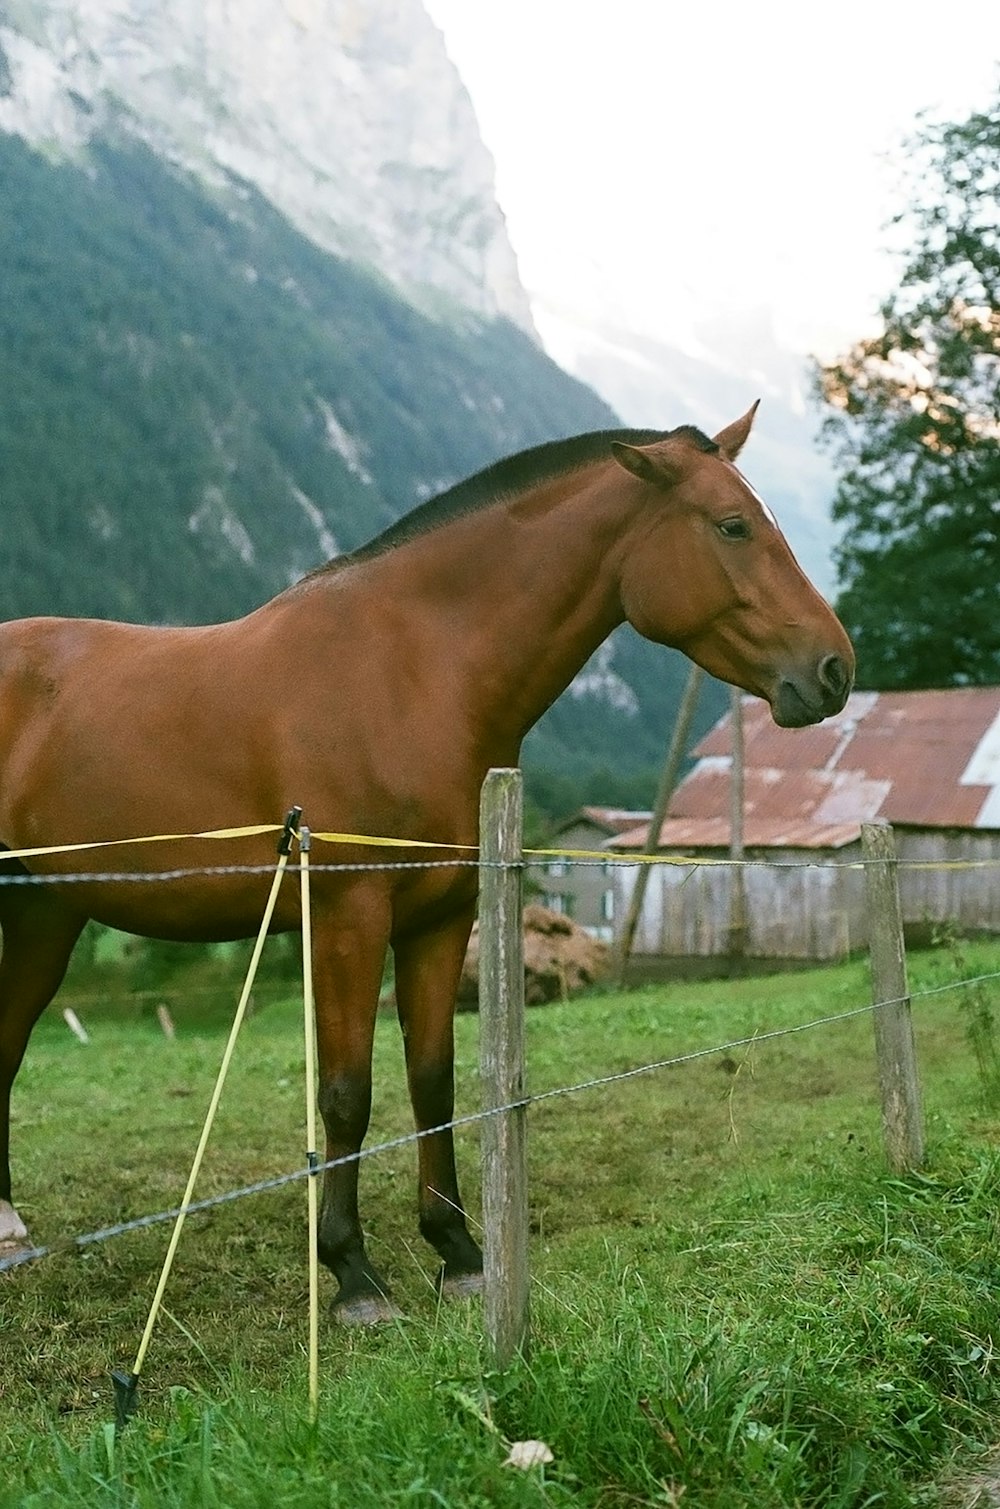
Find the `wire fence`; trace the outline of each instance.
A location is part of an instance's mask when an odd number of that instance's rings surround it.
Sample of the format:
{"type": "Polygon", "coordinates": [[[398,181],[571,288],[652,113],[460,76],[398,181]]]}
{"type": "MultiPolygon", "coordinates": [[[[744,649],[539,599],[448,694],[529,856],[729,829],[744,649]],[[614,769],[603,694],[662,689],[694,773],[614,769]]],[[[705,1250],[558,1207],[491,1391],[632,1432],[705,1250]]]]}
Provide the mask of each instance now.
{"type": "MultiPolygon", "coordinates": [[[[611,1086],[654,1073],[841,1023],[872,1014],[885,1007],[922,1000],[1000,980],[1000,971],[993,971],[933,986],[889,1001],[864,1004],[787,1027],[761,1031],[717,1044],[658,1059],[627,1069],[529,1094],[504,1104],[458,1116],[435,1127],[407,1133],[361,1148],[358,1152],[286,1172],[199,1199],[184,1207],[188,1215],[204,1212],[257,1195],[274,1191],[331,1169],[399,1150],[445,1131],[471,1127],[491,1118],[556,1099],[611,1086]]],[[[72,1235],[0,1259],[0,1274],[31,1262],[98,1244],[177,1219],[183,1207],[175,1206],[91,1231],[72,1235]]]]}
{"type": "MultiPolygon", "coordinates": [[[[981,870],[1000,865],[1000,856],[978,859],[894,859],[873,850],[842,860],[816,856],[801,860],[667,854],[630,854],[562,848],[524,848],[519,829],[498,847],[434,844],[350,834],[313,834],[317,842],[407,849],[406,857],[310,863],[303,852],[299,864],[292,863],[287,848],[280,848],[278,863],[192,865],[161,869],[116,870],[84,869],[42,874],[19,870],[0,874],[0,885],[167,884],[251,876],[272,877],[272,903],[285,870],[305,881],[309,875],[451,869],[479,871],[491,897],[510,896],[515,873],[557,862],[569,868],[600,868],[604,873],[621,868],[659,865],[691,872],[699,869],[806,870],[830,868],[865,872],[866,885],[875,886],[896,870],[981,870]]],[[[912,1074],[899,1050],[901,1013],[909,1013],[910,1002],[1000,981],[1000,970],[951,981],[913,993],[906,988],[905,975],[893,977],[899,989],[875,989],[875,946],[873,942],[873,1001],[799,1023],[656,1059],[625,1069],[530,1094],[511,1096],[509,1087],[523,1083],[517,1072],[508,1081],[508,1092],[493,1092],[486,1107],[421,1131],[413,1131],[323,1163],[312,1152],[306,1165],[201,1199],[192,1200],[194,1173],[184,1204],[0,1256],[0,1274],[63,1252],[88,1248],[148,1227],[175,1221],[175,1242],[184,1217],[290,1185],[343,1164],[356,1163],[414,1144],[423,1138],[475,1125],[496,1125],[499,1117],[518,1122],[529,1108],[549,1100],[588,1092],[649,1074],[874,1014],[877,1046],[882,1038],[891,1043],[886,1068],[880,1056],[884,1101],[900,1101],[899,1082],[891,1082],[893,1075],[912,1074]]],[[[8,863],[42,857],[50,865],[56,855],[134,843],[179,842],[184,839],[243,839],[283,832],[279,825],[184,835],[155,835],[140,839],[10,852],[0,858],[8,863]]],[[[517,969],[500,968],[499,976],[523,975],[508,918],[506,945],[517,969]]],[[[522,929],[520,891],[517,886],[516,929],[519,948],[522,929]]],[[[239,1024],[235,1023],[226,1055],[230,1053],[239,1024]]],[[[258,941],[256,959],[268,924],[264,922],[258,941]]],[[[243,1009],[250,985],[249,976],[239,1010],[243,1009]]],[[[902,927],[898,917],[899,950],[902,955],[902,927]]],[[[914,1160],[912,1146],[899,1156],[914,1160]]],[[[213,1105],[221,1092],[222,1072],[213,1105]]]]}

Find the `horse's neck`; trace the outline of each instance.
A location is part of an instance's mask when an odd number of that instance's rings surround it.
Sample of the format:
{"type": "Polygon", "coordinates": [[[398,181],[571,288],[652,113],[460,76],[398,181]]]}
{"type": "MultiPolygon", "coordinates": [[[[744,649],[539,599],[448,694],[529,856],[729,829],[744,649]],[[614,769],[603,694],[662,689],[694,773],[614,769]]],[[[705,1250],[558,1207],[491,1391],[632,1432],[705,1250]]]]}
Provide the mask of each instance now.
{"type": "Polygon", "coordinates": [[[490,709],[480,708],[481,716],[501,715],[520,738],[566,687],[623,616],[613,560],[614,520],[605,510],[580,508],[580,499],[567,498],[534,511],[523,503],[498,505],[443,526],[370,563],[382,578],[378,590],[395,592],[398,606],[410,601],[414,633],[425,631],[433,638],[435,613],[446,626],[450,653],[449,673],[463,680],[468,700],[489,699],[490,709]]]}

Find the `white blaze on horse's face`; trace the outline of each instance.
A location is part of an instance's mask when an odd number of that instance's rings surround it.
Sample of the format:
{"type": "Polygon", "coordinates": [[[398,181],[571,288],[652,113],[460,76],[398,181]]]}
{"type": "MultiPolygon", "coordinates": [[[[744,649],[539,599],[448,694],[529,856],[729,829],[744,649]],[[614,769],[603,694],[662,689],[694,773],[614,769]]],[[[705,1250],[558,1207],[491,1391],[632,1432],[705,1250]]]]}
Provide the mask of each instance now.
{"type": "Polygon", "coordinates": [[[738,473],[744,485],[760,506],[767,520],[780,531],[780,526],[771,508],[760,495],[742,472],[738,468],[734,468],[738,473]]]}

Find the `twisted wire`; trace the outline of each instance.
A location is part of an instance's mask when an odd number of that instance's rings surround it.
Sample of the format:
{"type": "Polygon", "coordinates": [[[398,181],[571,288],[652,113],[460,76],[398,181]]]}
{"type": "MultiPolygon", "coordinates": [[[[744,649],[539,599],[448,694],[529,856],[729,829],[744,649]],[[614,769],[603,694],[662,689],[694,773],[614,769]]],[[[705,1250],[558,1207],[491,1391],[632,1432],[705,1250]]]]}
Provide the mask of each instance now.
{"type": "Polygon", "coordinates": [[[65,1251],[84,1248],[138,1230],[173,1220],[184,1210],[187,1215],[219,1207],[263,1192],[268,1192],[337,1167],[399,1149],[445,1131],[459,1129],[499,1115],[559,1098],[623,1082],[654,1072],[854,1019],[903,1002],[919,1000],[1000,979],[1000,970],[927,988],[910,995],[857,1007],[790,1026],[754,1033],[734,1040],[566,1085],[534,1093],[496,1107],[465,1114],[428,1129],[409,1132],[350,1154],[273,1176],[192,1202],[185,1207],[175,1207],[15,1253],[0,1260],[0,1273],[65,1251]]]}

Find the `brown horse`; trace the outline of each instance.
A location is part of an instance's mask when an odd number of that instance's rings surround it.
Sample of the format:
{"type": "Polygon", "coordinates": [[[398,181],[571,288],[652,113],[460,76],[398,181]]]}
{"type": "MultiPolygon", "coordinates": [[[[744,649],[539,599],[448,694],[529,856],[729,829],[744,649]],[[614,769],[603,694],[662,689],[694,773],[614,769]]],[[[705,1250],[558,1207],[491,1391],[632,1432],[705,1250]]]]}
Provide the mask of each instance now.
{"type": "MultiPolygon", "coordinates": [[[[469,845],[476,843],[479,787],[489,767],[516,764],[522,739],[610,632],[626,619],[651,640],[680,648],[711,673],[766,699],[783,727],[810,724],[841,710],[853,681],[853,652],[842,626],[802,573],[770,512],[733,464],[751,429],[755,408],[710,440],[694,428],[591,434],[533,449],[496,465],[419,508],[366,547],[326,565],[241,620],[206,627],[160,628],[49,618],[15,621],[0,627],[0,839],[5,850],[277,821],[296,802],[313,828],[469,845]]],[[[322,1110],[329,1160],[359,1151],[369,1123],[373,1033],[385,952],[392,947],[410,1093],[417,1128],[438,1127],[453,1115],[453,1005],[476,902],[475,868],[315,873],[314,964],[322,1110]]],[[[86,918],[157,939],[218,940],[253,935],[259,924],[270,879],[260,874],[154,881],[0,885],[0,1249],[8,1255],[29,1243],[11,1196],[8,1144],[10,1090],[34,1024],[56,991],[86,918]]],[[[334,1311],[346,1322],[367,1322],[392,1313],[386,1285],[367,1257],[358,1213],[356,1161],[326,1173],[319,1250],[340,1283],[334,1311]]],[[[462,1213],[450,1131],[419,1141],[419,1228],[440,1255],[445,1289],[474,1288],[482,1259],[462,1213]]],[[[200,863],[190,844],[166,843],[30,859],[35,874],[161,871],[200,863]]],[[[274,837],[234,840],[207,863],[273,864],[274,837]]],[[[278,900],[275,931],[300,927],[297,887],[287,884],[278,900]]],[[[356,846],[335,857],[364,863],[373,853],[356,846]]],[[[0,876],[26,873],[20,860],[0,860],[0,876]]],[[[396,851],[418,861],[427,851],[396,851]]]]}

